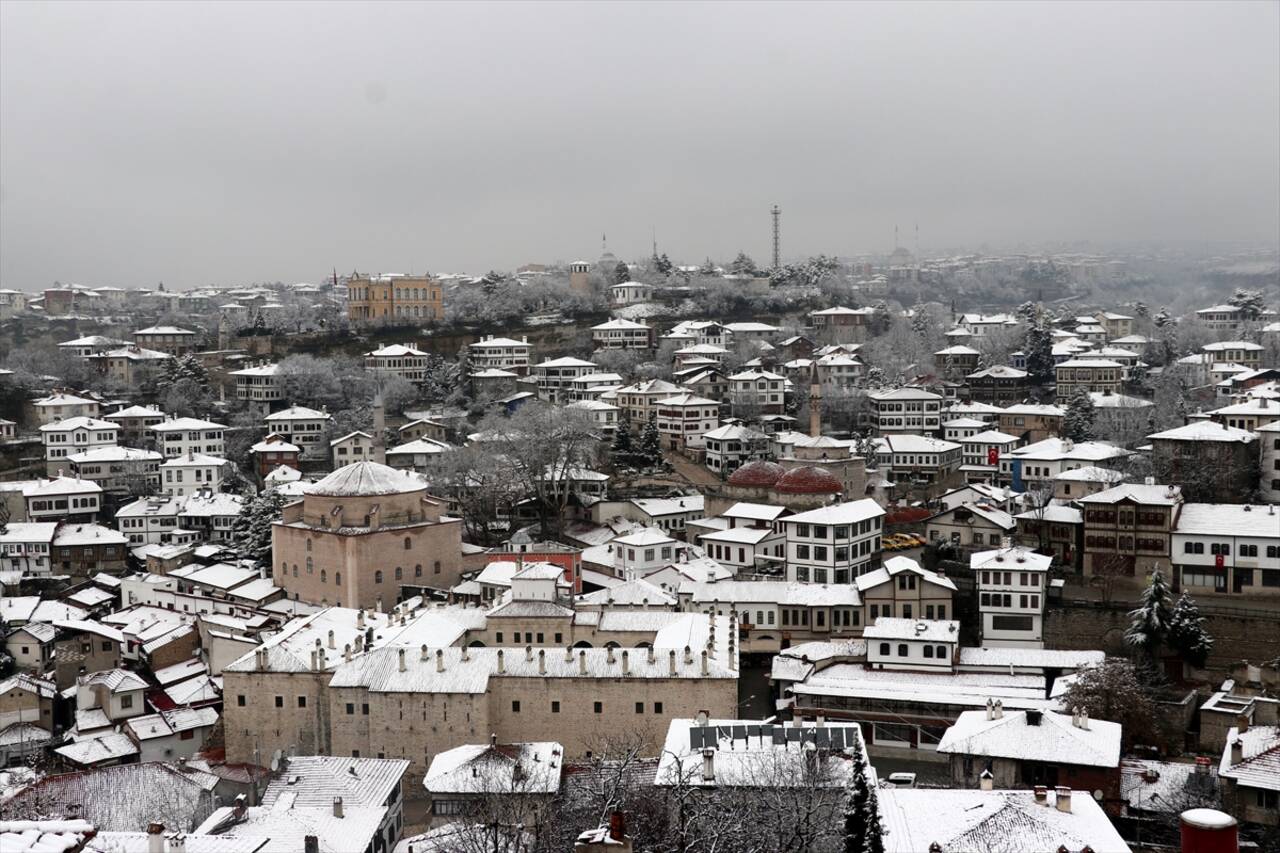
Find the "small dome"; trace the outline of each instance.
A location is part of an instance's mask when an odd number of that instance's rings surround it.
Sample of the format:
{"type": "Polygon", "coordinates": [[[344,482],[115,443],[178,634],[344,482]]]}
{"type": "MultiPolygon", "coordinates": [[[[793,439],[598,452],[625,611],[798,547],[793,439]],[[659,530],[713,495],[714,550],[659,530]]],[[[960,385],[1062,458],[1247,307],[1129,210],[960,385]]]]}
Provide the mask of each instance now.
{"type": "Polygon", "coordinates": [[[728,478],[727,483],[732,486],[768,488],[774,486],[785,473],[785,469],[777,463],[764,460],[751,461],[734,471],[728,478]]]}
{"type": "Polygon", "coordinates": [[[789,470],[777,482],[775,487],[778,492],[792,494],[831,494],[843,492],[844,487],[841,480],[825,469],[815,466],[804,466],[789,470]]]}
{"type": "Polygon", "coordinates": [[[362,461],[339,468],[314,484],[305,488],[304,494],[309,495],[333,497],[349,497],[390,495],[425,490],[425,483],[413,475],[373,461],[362,461]]]}

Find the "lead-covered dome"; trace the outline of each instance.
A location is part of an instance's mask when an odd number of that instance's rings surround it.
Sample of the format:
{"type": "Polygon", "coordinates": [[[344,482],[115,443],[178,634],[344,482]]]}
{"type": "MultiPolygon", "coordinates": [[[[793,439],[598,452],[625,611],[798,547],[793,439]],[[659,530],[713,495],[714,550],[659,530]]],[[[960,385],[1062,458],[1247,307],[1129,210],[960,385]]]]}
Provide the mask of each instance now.
{"type": "Polygon", "coordinates": [[[779,493],[796,494],[833,494],[843,492],[844,486],[840,479],[830,472],[818,466],[803,466],[789,470],[776,482],[775,488],[779,493]]]}
{"type": "Polygon", "coordinates": [[[362,461],[339,468],[314,484],[304,489],[304,494],[329,497],[348,497],[393,495],[425,490],[425,483],[413,475],[374,461],[362,461]]]}
{"type": "Polygon", "coordinates": [[[730,475],[727,481],[728,485],[741,487],[772,488],[784,474],[786,470],[782,466],[774,462],[763,460],[757,460],[748,463],[739,468],[730,475]]]}

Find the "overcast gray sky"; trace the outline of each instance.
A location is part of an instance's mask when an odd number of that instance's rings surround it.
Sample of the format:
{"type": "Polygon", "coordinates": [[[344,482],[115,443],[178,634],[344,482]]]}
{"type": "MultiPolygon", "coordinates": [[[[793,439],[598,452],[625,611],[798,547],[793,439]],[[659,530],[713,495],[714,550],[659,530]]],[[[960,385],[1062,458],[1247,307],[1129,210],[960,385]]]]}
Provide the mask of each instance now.
{"type": "Polygon", "coordinates": [[[1280,5],[1270,2],[784,4],[588,3],[551,4],[37,3],[0,1],[0,286],[37,289],[56,280],[127,286],[314,280],[324,271],[475,271],[598,254],[601,231],[620,258],[645,257],[656,225],[660,248],[682,263],[730,256],[740,248],[767,262],[770,204],[783,206],[784,255],[889,251],[896,222],[910,248],[916,221],[927,247],[1075,240],[1277,240],[1280,229],[1280,5]]]}

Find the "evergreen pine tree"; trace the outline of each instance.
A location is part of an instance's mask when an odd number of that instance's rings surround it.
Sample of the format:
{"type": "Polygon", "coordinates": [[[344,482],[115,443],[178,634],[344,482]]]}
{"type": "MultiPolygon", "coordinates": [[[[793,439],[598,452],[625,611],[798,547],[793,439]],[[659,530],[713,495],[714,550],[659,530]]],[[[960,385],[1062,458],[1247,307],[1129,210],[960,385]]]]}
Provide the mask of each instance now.
{"type": "Polygon", "coordinates": [[[629,418],[625,417],[619,421],[612,443],[611,450],[615,460],[624,460],[632,455],[634,451],[631,433],[631,424],[629,418]]]}
{"type": "Polygon", "coordinates": [[[1125,634],[1126,642],[1144,653],[1148,662],[1154,662],[1161,647],[1169,635],[1172,612],[1171,598],[1172,592],[1162,572],[1157,567],[1152,573],[1149,584],[1141,595],[1138,607],[1130,612],[1130,625],[1125,634]]]}
{"type": "Polygon", "coordinates": [[[1046,385],[1052,383],[1055,377],[1053,350],[1053,339],[1051,330],[1042,323],[1036,323],[1028,328],[1024,338],[1023,351],[1026,358],[1026,370],[1035,385],[1046,385]]]}
{"type": "Polygon", "coordinates": [[[869,768],[860,738],[855,742],[850,767],[851,776],[845,802],[843,853],[883,853],[883,831],[878,810],[878,798],[868,779],[869,768]]]}
{"type": "Polygon", "coordinates": [[[709,276],[715,275],[716,269],[714,264],[709,257],[708,257],[699,269],[700,275],[709,276]]]}
{"type": "Polygon", "coordinates": [[[866,840],[864,846],[865,853],[884,853],[883,828],[878,807],[878,792],[872,787],[870,794],[867,810],[866,829],[866,840]]]}
{"type": "Polygon", "coordinates": [[[659,273],[665,275],[669,275],[674,271],[674,266],[665,252],[658,259],[657,268],[659,273]]]}
{"type": "Polygon", "coordinates": [[[613,276],[615,285],[626,282],[631,280],[629,269],[626,263],[619,261],[615,268],[613,276]]]}
{"type": "Polygon", "coordinates": [[[1205,619],[1199,613],[1198,608],[1194,600],[1184,591],[1173,607],[1168,626],[1168,641],[1170,646],[1177,651],[1184,660],[1196,667],[1203,667],[1215,642],[1203,626],[1205,619]]]}
{"type": "Polygon", "coordinates": [[[643,430],[641,435],[639,452],[648,464],[657,464],[662,460],[661,444],[661,437],[656,424],[656,416],[651,415],[643,430]]]}
{"type": "Polygon", "coordinates": [[[270,568],[272,564],[272,523],[280,518],[284,498],[274,489],[268,489],[251,498],[246,498],[232,528],[231,541],[234,550],[240,558],[252,560],[258,568],[270,568]]]}
{"type": "Polygon", "coordinates": [[[1094,425],[1096,417],[1096,411],[1089,393],[1083,385],[1077,389],[1068,406],[1063,421],[1063,436],[1074,441],[1088,441],[1094,439],[1094,425]]]}

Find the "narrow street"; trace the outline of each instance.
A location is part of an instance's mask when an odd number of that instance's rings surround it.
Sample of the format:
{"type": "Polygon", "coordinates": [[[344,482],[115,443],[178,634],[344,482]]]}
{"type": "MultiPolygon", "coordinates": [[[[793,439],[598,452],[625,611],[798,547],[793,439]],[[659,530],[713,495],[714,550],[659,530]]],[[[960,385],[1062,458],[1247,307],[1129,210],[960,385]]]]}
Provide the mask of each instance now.
{"type": "Polygon", "coordinates": [[[681,454],[673,451],[664,451],[664,459],[670,464],[674,471],[694,486],[703,487],[716,486],[722,484],[720,478],[704,466],[693,461],[681,454]]]}

